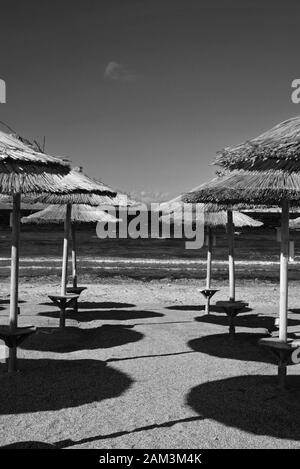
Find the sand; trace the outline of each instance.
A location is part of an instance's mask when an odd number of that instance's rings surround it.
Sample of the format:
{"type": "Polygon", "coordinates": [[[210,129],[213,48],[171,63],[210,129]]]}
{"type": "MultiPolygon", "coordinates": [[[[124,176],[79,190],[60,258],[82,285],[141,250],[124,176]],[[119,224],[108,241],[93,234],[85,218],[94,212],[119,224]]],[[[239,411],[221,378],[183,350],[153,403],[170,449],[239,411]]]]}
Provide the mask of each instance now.
{"type": "MultiPolygon", "coordinates": [[[[30,279],[20,285],[21,313],[19,320],[20,325],[37,325],[39,331],[24,343],[18,353],[20,371],[13,375],[6,374],[4,362],[0,366],[0,446],[24,442],[32,447],[49,444],[59,448],[140,448],[153,449],[172,448],[300,448],[300,365],[289,367],[289,389],[284,392],[278,389],[276,376],[277,370],[272,354],[257,345],[257,340],[272,330],[278,309],[279,288],[275,283],[245,282],[238,286],[237,298],[249,301],[250,310],[237,319],[237,333],[234,341],[229,339],[226,318],[218,312],[213,312],[209,318],[204,315],[202,298],[196,290],[201,286],[197,280],[159,281],[144,282],[116,279],[103,280],[97,284],[88,284],[88,290],[82,294],[79,314],[69,311],[66,330],[59,330],[57,308],[48,303],[47,294],[59,292],[59,284],[42,278],[38,281],[30,279]]],[[[292,283],[290,289],[290,331],[299,332],[300,316],[300,293],[298,283],[292,283]]],[[[7,322],[7,299],[9,284],[4,279],[1,289],[2,295],[0,317],[2,325],[7,322]]],[[[227,299],[228,290],[224,281],[214,300],[227,299]]]]}

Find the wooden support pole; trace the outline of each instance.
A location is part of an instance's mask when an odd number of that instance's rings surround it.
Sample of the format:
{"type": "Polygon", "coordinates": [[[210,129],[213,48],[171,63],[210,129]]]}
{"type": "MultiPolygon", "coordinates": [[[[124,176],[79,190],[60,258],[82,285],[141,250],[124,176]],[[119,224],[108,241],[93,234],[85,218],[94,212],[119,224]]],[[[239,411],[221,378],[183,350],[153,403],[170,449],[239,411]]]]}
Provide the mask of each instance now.
{"type": "MultiPolygon", "coordinates": [[[[18,193],[13,196],[12,230],[11,253],[11,274],[10,297],[10,308],[9,325],[12,330],[17,328],[18,316],[18,286],[19,264],[19,249],[20,227],[20,209],[21,195],[18,193]]],[[[17,370],[17,351],[16,347],[9,347],[8,372],[13,372],[17,370]]]]}
{"type": "Polygon", "coordinates": [[[210,289],[211,285],[211,277],[212,257],[212,248],[213,240],[212,229],[209,227],[208,226],[207,233],[208,246],[207,253],[207,269],[206,288],[209,289],[210,289]]]}
{"type": "Polygon", "coordinates": [[[71,222],[72,247],[72,283],[74,288],[77,288],[77,256],[76,237],[76,231],[75,224],[71,222]]]}
{"type": "Polygon", "coordinates": [[[282,209],[281,232],[281,243],[280,266],[280,300],[279,323],[279,340],[286,342],[287,340],[287,329],[288,307],[288,273],[289,251],[289,200],[282,200],[282,209]]]}
{"type": "Polygon", "coordinates": [[[233,215],[231,210],[227,210],[227,224],[228,246],[228,251],[229,273],[229,300],[231,301],[235,301],[235,276],[234,253],[234,232],[233,215]]]}
{"type": "Polygon", "coordinates": [[[69,242],[70,226],[71,215],[72,205],[67,203],[66,208],[66,214],[64,224],[64,233],[63,252],[62,269],[61,290],[61,295],[66,295],[67,280],[68,262],[68,246],[69,242]]]}
{"type": "Polygon", "coordinates": [[[289,260],[290,262],[294,262],[295,260],[295,241],[293,240],[292,239],[289,243],[289,260]]]}

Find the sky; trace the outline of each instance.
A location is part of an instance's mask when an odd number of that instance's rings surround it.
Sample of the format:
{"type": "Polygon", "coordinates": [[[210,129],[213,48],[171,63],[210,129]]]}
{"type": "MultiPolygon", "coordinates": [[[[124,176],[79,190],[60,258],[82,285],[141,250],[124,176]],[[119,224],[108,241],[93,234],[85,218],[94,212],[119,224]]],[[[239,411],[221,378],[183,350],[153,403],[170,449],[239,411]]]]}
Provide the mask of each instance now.
{"type": "Polygon", "coordinates": [[[86,173],[117,188],[146,199],[165,200],[190,189],[212,178],[217,168],[211,165],[218,150],[254,137],[278,123],[300,113],[300,106],[291,102],[291,82],[300,77],[299,54],[300,32],[300,2],[296,0],[275,1],[233,0],[50,0],[0,0],[0,79],[5,80],[7,88],[6,104],[0,104],[0,118],[23,136],[40,140],[45,137],[48,153],[70,157],[74,166],[82,165],[86,173]]]}

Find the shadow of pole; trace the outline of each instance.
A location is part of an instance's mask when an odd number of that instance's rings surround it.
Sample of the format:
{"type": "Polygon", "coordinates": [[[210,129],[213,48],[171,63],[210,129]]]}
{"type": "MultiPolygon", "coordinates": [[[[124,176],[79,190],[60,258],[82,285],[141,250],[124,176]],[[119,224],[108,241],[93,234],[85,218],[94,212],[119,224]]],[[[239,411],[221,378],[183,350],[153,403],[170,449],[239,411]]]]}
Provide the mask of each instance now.
{"type": "Polygon", "coordinates": [[[99,435],[92,437],[90,437],[75,441],[71,440],[65,440],[53,443],[60,449],[65,448],[77,445],[80,445],[97,441],[116,438],[136,433],[162,428],[168,428],[173,426],[179,423],[186,423],[203,420],[203,418],[199,416],[192,416],[194,417],[189,417],[182,419],[175,420],[164,422],[160,424],[153,424],[141,427],[136,428],[130,431],[126,430],[104,435],[99,435]]]}

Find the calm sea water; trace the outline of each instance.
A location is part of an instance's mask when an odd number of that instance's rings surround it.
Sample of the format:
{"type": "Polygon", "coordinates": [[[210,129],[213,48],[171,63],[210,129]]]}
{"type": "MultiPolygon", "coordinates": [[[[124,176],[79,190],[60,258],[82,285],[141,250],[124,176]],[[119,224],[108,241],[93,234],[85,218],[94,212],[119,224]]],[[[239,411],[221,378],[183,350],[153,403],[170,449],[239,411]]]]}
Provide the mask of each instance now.
{"type": "MultiPolygon", "coordinates": [[[[141,279],[162,278],[204,278],[205,274],[206,247],[196,250],[186,250],[184,240],[178,239],[113,239],[99,240],[96,235],[95,226],[80,225],[77,231],[78,263],[81,274],[97,278],[112,276],[132,277],[141,279]]],[[[267,228],[245,229],[236,233],[235,240],[236,267],[238,276],[242,278],[264,278],[277,279],[279,270],[279,244],[276,240],[275,229],[267,228]]],[[[49,275],[58,276],[61,268],[62,242],[63,230],[61,225],[50,226],[22,226],[20,271],[21,276],[38,277],[42,275],[49,275]]],[[[225,229],[217,229],[216,234],[216,243],[213,254],[214,263],[213,268],[213,277],[218,278],[227,278],[227,241],[225,229]]],[[[5,277],[9,275],[10,242],[10,230],[6,227],[2,227],[0,233],[0,276],[5,277]]],[[[291,263],[290,272],[290,278],[300,278],[300,234],[296,231],[292,236],[295,241],[295,262],[291,263]]]]}

